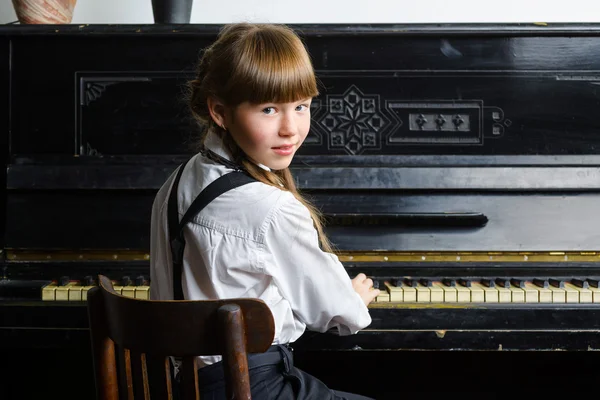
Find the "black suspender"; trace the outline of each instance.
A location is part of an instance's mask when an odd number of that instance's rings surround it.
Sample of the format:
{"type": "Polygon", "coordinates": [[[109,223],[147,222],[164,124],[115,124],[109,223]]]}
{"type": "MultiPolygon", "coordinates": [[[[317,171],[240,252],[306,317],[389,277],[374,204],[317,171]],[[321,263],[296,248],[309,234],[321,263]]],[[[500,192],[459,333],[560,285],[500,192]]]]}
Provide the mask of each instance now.
{"type": "Polygon", "coordinates": [[[179,218],[177,196],[179,182],[183,171],[189,160],[181,165],[174,181],[169,195],[168,206],[168,220],[169,238],[173,263],[173,286],[174,300],[183,300],[182,275],[185,241],[183,231],[185,225],[189,222],[207,205],[213,200],[220,195],[231,189],[256,181],[256,180],[243,171],[238,170],[225,174],[214,181],[203,190],[198,195],[185,213],[180,222],[179,218]]]}

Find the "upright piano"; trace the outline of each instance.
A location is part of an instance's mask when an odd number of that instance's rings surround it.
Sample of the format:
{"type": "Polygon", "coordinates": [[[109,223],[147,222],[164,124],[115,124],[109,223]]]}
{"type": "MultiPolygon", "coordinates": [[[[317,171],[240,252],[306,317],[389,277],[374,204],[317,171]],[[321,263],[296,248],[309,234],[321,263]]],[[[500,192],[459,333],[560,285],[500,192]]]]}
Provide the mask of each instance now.
{"type": "MultiPolygon", "coordinates": [[[[454,373],[465,384],[479,386],[460,372],[486,370],[494,377],[501,372],[491,355],[512,353],[545,360],[523,369],[534,376],[555,356],[557,377],[569,371],[583,379],[598,371],[595,353],[600,347],[600,24],[549,24],[329,25],[294,25],[306,42],[321,84],[321,94],[311,103],[312,130],[291,166],[299,188],[324,212],[327,233],[351,277],[362,271],[372,278],[382,293],[370,307],[373,323],[353,336],[308,332],[293,346],[299,360],[331,360],[338,355],[348,362],[336,366],[349,378],[351,370],[378,371],[366,379],[372,394],[411,392],[410,381],[401,381],[413,369],[422,368],[434,382],[454,373]],[[396,377],[381,363],[395,359],[404,372],[396,377]],[[387,371],[387,389],[377,375],[387,371]]],[[[109,276],[125,296],[148,297],[150,212],[155,193],[172,171],[190,155],[199,132],[184,103],[185,83],[191,78],[201,50],[216,38],[220,25],[108,25],[0,26],[0,147],[6,174],[1,176],[2,196],[0,294],[0,349],[11,372],[1,386],[4,391],[31,390],[49,374],[59,380],[36,386],[42,393],[60,393],[62,398],[86,398],[93,390],[85,294],[100,273],[109,276]],[[86,395],[69,391],[75,383],[92,387],[86,395]],[[33,363],[40,377],[21,375],[33,363]]],[[[500,363],[519,371],[518,362],[504,357],[500,363]]]]}

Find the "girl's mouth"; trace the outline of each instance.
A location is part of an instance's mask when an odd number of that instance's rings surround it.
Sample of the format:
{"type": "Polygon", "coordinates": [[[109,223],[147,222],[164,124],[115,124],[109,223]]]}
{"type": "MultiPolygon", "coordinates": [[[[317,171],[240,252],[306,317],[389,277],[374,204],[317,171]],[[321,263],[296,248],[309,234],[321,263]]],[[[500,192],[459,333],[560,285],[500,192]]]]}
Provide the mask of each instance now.
{"type": "Polygon", "coordinates": [[[285,145],[287,146],[274,147],[272,148],[276,154],[278,154],[284,156],[292,154],[294,147],[293,145],[285,145]]]}

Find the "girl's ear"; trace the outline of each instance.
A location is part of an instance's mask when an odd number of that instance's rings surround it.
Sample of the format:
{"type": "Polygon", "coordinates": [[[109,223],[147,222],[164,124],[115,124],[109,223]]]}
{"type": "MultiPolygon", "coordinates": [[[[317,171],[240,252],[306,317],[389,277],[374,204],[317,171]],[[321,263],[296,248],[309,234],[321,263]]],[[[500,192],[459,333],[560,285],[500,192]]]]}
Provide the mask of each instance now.
{"type": "Polygon", "coordinates": [[[212,97],[208,97],[207,102],[208,109],[211,116],[216,125],[226,130],[225,120],[226,122],[226,115],[225,117],[226,107],[222,102],[217,99],[212,97]]]}

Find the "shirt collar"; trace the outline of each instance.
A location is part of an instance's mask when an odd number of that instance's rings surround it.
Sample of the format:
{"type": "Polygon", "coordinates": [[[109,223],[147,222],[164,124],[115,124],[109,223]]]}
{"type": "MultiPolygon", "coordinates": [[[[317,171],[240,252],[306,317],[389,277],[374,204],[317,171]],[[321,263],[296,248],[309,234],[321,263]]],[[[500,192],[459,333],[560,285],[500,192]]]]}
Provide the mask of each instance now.
{"type": "MultiPolygon", "coordinates": [[[[224,158],[227,160],[232,161],[233,157],[224,144],[222,139],[219,134],[214,131],[213,129],[209,129],[207,136],[204,142],[204,145],[206,149],[211,151],[219,156],[224,158]]],[[[270,168],[260,163],[254,163],[259,167],[267,171],[271,171],[270,168]]]]}
{"type": "Polygon", "coordinates": [[[232,156],[225,146],[221,137],[213,129],[209,129],[206,137],[204,143],[204,147],[209,150],[221,157],[227,160],[232,161],[233,157],[232,156]]]}

